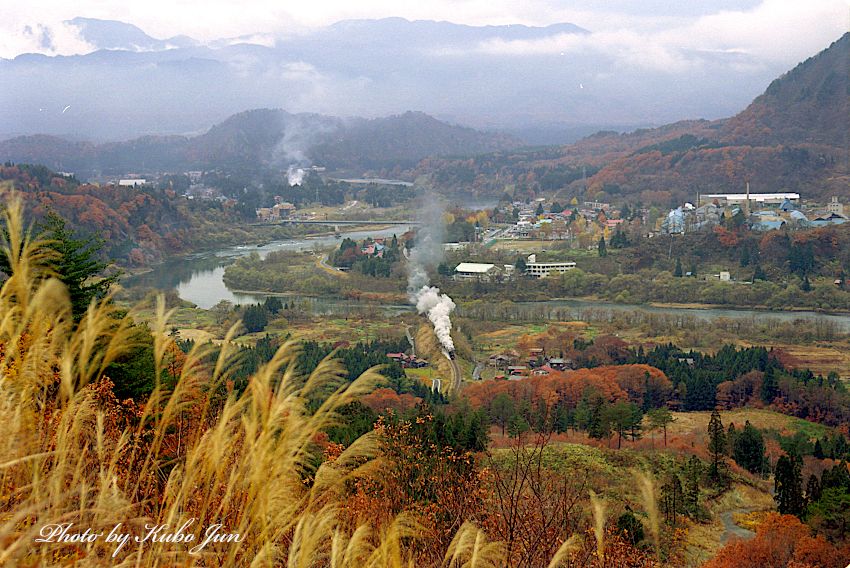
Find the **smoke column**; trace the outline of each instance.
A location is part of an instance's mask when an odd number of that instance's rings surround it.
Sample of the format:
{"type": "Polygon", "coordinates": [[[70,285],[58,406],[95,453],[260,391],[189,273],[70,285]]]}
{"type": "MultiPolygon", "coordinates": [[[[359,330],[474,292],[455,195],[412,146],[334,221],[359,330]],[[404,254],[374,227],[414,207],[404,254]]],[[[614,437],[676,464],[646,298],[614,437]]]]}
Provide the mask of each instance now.
{"type": "Polygon", "coordinates": [[[439,288],[430,286],[427,269],[434,267],[442,259],[444,226],[440,202],[434,196],[424,196],[423,206],[420,210],[420,228],[417,233],[414,247],[411,251],[408,260],[408,293],[411,303],[416,306],[418,313],[425,314],[433,324],[435,333],[446,355],[454,351],[454,345],[451,335],[452,326],[450,316],[456,305],[448,295],[440,293],[439,288]]]}
{"type": "Polygon", "coordinates": [[[293,165],[290,165],[287,170],[287,179],[290,186],[301,185],[304,177],[305,173],[304,169],[297,167],[293,165]]]}
{"type": "Polygon", "coordinates": [[[272,152],[271,163],[276,167],[288,166],[286,173],[287,181],[290,186],[301,185],[306,174],[305,168],[312,164],[309,154],[310,150],[326,136],[341,127],[338,121],[318,117],[295,115],[286,115],[286,118],[282,118],[279,126],[282,133],[281,137],[272,152]]]}
{"type": "Polygon", "coordinates": [[[439,288],[428,286],[423,286],[415,296],[417,311],[421,314],[426,314],[433,325],[435,333],[443,348],[447,354],[454,351],[454,345],[451,336],[451,330],[452,326],[450,318],[450,314],[455,309],[455,304],[450,297],[445,294],[441,294],[439,288]]]}

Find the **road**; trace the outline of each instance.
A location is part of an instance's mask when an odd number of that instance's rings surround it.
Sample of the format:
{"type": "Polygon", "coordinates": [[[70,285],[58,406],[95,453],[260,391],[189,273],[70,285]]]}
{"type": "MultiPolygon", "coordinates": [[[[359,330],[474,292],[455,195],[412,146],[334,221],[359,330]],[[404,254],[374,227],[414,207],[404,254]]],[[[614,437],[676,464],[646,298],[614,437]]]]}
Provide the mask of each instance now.
{"type": "Polygon", "coordinates": [[[755,533],[738,525],[734,521],[734,515],[740,513],[748,513],[754,509],[743,508],[721,513],[720,518],[725,532],[721,535],[721,543],[725,544],[730,538],[735,537],[745,540],[755,537],[755,533]]]}
{"type": "Polygon", "coordinates": [[[328,264],[328,254],[320,254],[316,256],[316,266],[326,272],[333,275],[338,276],[348,276],[346,272],[332,266],[328,264]]]}
{"type": "Polygon", "coordinates": [[[383,226],[406,225],[420,225],[419,221],[405,220],[362,221],[358,220],[311,219],[307,220],[297,219],[282,219],[278,221],[260,222],[250,224],[256,226],[266,226],[289,225],[299,224],[306,225],[324,225],[347,226],[383,226]]]}

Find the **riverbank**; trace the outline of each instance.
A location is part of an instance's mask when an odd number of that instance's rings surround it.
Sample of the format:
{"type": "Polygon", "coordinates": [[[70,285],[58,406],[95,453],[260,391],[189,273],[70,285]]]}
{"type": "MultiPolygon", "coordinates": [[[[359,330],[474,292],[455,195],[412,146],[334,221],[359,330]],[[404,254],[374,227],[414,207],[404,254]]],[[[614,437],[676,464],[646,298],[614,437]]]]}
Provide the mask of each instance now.
{"type": "MultiPolygon", "coordinates": [[[[762,305],[749,306],[744,305],[659,302],[633,303],[622,303],[610,300],[593,295],[587,296],[559,297],[541,299],[513,300],[505,299],[493,300],[493,305],[551,306],[555,305],[565,307],[611,309],[616,309],[621,311],[634,310],[641,310],[665,312],[672,311],[703,313],[714,312],[726,312],[731,316],[738,316],[754,313],[760,315],[779,315],[784,319],[796,316],[823,316],[850,319],[850,311],[824,309],[794,306],[780,309],[762,305]]],[[[462,295],[452,295],[456,302],[480,302],[487,301],[487,297],[470,298],[462,295]]]]}
{"type": "Polygon", "coordinates": [[[840,310],[828,310],[817,308],[789,306],[791,307],[778,309],[763,305],[746,306],[742,305],[724,304],[677,303],[655,302],[651,302],[646,304],[630,304],[633,305],[645,305],[650,307],[680,309],[702,309],[706,310],[713,309],[745,310],[750,311],[814,313],[826,315],[845,316],[850,316],[850,311],[840,310]]]}

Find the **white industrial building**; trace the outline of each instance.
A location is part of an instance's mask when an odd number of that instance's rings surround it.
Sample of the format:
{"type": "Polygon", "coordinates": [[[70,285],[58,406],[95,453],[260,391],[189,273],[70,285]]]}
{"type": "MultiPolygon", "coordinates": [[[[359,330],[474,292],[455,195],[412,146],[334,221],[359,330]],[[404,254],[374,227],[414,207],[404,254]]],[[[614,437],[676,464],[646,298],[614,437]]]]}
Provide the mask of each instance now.
{"type": "Polygon", "coordinates": [[[568,261],[566,262],[536,262],[536,255],[533,254],[528,257],[525,274],[539,278],[543,278],[548,276],[552,273],[562,274],[572,269],[576,268],[576,263],[568,261]]]}
{"type": "Polygon", "coordinates": [[[147,184],[146,179],[140,179],[135,178],[131,179],[120,179],[118,183],[119,186],[130,187],[134,187],[143,186],[147,184]]]}
{"type": "Polygon", "coordinates": [[[502,270],[494,264],[484,263],[478,263],[462,262],[456,266],[454,276],[457,279],[465,279],[490,280],[498,275],[502,270]]]}
{"type": "Polygon", "coordinates": [[[722,206],[742,205],[748,202],[761,205],[782,205],[786,200],[793,203],[799,201],[800,197],[798,193],[784,193],[746,193],[724,194],[714,194],[700,195],[699,199],[701,203],[707,202],[712,203],[716,201],[722,206]]]}

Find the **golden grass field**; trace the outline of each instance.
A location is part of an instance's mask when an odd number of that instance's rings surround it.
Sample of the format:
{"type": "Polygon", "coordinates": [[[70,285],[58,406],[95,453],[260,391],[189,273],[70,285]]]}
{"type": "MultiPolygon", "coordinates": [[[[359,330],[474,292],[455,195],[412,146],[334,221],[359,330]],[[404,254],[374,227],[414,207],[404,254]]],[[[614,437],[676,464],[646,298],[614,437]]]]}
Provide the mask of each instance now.
{"type": "Polygon", "coordinates": [[[490,247],[494,250],[499,251],[513,252],[529,254],[536,252],[540,252],[552,249],[560,241],[542,240],[498,240],[490,247]]]}
{"type": "MultiPolygon", "coordinates": [[[[748,421],[754,426],[762,430],[768,430],[786,434],[801,431],[811,437],[822,436],[830,429],[824,426],[789,416],[771,410],[750,408],[721,411],[721,417],[724,425],[728,427],[729,423],[734,423],[739,429],[748,421]]],[[[706,435],[711,412],[706,411],[693,411],[689,412],[673,412],[674,422],[667,428],[668,436],[706,435]]]]}

